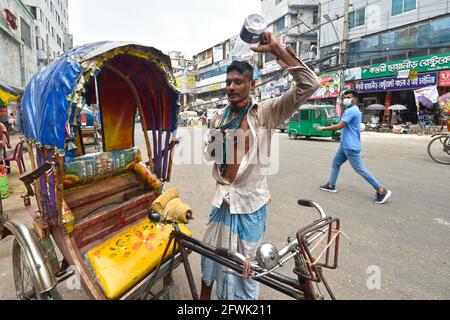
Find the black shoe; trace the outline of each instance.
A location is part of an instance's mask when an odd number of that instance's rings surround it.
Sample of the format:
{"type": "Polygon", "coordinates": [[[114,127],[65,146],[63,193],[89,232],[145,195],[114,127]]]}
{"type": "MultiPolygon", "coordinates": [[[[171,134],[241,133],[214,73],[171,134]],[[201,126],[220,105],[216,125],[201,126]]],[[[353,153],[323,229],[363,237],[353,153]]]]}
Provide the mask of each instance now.
{"type": "Polygon", "coordinates": [[[381,194],[377,192],[376,197],[374,201],[378,204],[383,204],[389,199],[392,194],[392,192],[388,190],[385,190],[383,194],[382,192],[381,194]]]}
{"type": "Polygon", "coordinates": [[[326,185],[320,186],[320,189],[324,191],[333,193],[337,193],[337,191],[336,187],[328,183],[326,185]]]}

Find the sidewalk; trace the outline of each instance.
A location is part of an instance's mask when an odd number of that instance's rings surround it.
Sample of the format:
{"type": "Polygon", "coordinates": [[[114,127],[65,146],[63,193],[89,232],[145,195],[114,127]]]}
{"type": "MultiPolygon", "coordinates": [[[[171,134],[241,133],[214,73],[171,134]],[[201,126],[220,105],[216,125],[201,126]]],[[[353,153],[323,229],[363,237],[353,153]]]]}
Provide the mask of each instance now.
{"type": "MultiPolygon", "coordinates": [[[[12,220],[17,220],[25,223],[26,225],[31,226],[32,222],[24,207],[22,196],[26,191],[25,187],[19,179],[19,172],[16,162],[11,162],[11,172],[8,176],[10,195],[7,199],[2,199],[3,211],[6,217],[12,220]]],[[[12,260],[11,256],[14,237],[8,237],[0,241],[0,300],[5,300],[15,299],[15,294],[13,278],[12,260]]],[[[20,140],[20,135],[15,135],[10,137],[12,150],[8,150],[8,154],[14,151],[14,148],[20,140]]],[[[27,172],[30,172],[31,168],[28,153],[24,151],[24,159],[27,172]]]]}
{"type": "MultiPolygon", "coordinates": [[[[8,176],[9,184],[11,192],[10,197],[3,200],[3,208],[4,212],[8,215],[10,219],[16,219],[24,221],[29,216],[25,212],[22,197],[22,195],[26,193],[26,188],[23,183],[19,180],[20,176],[17,164],[16,162],[11,162],[11,172],[8,176]]],[[[19,143],[21,135],[15,135],[10,137],[10,141],[12,149],[8,150],[8,155],[14,152],[15,146],[19,143]]],[[[23,155],[25,163],[25,168],[27,172],[31,172],[31,166],[27,150],[28,147],[25,143],[24,148],[24,153],[23,155]]],[[[31,223],[31,219],[29,219],[31,223]]]]}

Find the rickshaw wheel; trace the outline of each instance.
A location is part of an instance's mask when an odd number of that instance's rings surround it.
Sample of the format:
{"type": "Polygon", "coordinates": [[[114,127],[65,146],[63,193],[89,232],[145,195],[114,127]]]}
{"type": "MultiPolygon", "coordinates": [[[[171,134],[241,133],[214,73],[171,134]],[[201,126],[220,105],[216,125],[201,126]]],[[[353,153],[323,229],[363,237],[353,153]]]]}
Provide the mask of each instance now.
{"type": "Polygon", "coordinates": [[[51,299],[50,295],[46,294],[40,294],[36,289],[36,280],[33,276],[30,270],[31,270],[30,264],[23,252],[22,248],[16,238],[13,244],[12,260],[13,258],[13,270],[14,280],[16,291],[16,296],[18,300],[49,300],[51,299]]]}
{"type": "Polygon", "coordinates": [[[289,133],[289,138],[292,140],[297,140],[297,135],[294,133],[289,133]]]}

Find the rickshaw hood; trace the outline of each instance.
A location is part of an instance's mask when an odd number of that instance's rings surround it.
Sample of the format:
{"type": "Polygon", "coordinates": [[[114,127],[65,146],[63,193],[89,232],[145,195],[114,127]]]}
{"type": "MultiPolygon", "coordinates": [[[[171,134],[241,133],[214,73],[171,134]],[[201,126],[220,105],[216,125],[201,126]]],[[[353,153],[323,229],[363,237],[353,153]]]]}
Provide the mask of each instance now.
{"type": "MultiPolygon", "coordinates": [[[[142,101],[148,130],[159,130],[176,131],[176,122],[179,110],[178,95],[172,73],[170,58],[155,48],[142,46],[131,42],[99,42],[78,47],[67,53],[60,59],[47,66],[33,77],[26,88],[22,101],[24,124],[24,132],[27,139],[43,145],[60,149],[66,149],[69,141],[73,136],[78,124],[77,119],[83,108],[90,104],[95,104],[95,101],[87,101],[84,95],[91,80],[101,74],[105,73],[105,80],[109,85],[99,95],[101,100],[103,94],[111,94],[117,101],[117,88],[125,87],[125,94],[132,96],[130,89],[121,85],[120,80],[108,70],[104,68],[112,66],[125,74],[134,84],[142,101]]],[[[109,119],[121,119],[133,116],[137,105],[129,99],[120,105],[109,102],[108,110],[101,110],[106,112],[109,119]]],[[[134,122],[127,121],[125,131],[134,132],[134,122]]],[[[133,141],[131,132],[127,142],[121,148],[132,147],[133,141]]],[[[110,142],[111,148],[118,147],[117,138],[113,137],[114,141],[110,142]]]]}

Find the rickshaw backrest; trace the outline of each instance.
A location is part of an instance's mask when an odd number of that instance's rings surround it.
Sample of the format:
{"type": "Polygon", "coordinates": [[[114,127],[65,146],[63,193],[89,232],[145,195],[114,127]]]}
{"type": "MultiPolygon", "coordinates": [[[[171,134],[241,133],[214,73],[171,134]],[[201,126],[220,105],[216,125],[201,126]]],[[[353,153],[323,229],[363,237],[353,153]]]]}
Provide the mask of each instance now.
{"type": "Polygon", "coordinates": [[[89,184],[101,180],[115,176],[117,176],[129,170],[132,165],[138,163],[142,160],[141,151],[135,147],[134,148],[111,152],[95,153],[71,159],[66,159],[64,182],[65,189],[70,189],[77,186],[89,184]]]}

